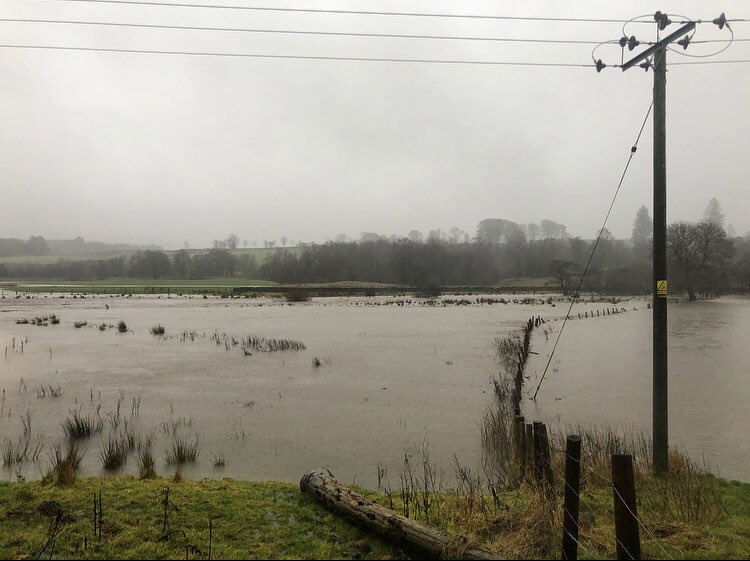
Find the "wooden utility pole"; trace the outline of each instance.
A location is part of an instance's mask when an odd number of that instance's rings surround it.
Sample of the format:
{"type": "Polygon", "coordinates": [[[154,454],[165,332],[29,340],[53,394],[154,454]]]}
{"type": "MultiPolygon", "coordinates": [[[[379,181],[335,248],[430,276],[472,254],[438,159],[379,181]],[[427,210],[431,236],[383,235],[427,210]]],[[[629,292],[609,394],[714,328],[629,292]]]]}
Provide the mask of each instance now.
{"type": "MultiPolygon", "coordinates": [[[[668,471],[668,424],[667,299],[666,198],[666,54],[668,45],[684,36],[695,28],[695,22],[689,22],[663,39],[657,42],[637,56],[622,65],[623,72],[653,55],[654,76],[653,95],[653,202],[654,223],[653,244],[653,437],[653,464],[655,472],[660,473],[668,471]]],[[[671,23],[665,15],[658,12],[655,18],[660,29],[671,23]],[[657,19],[659,15],[665,19],[661,20],[657,19]]]]}

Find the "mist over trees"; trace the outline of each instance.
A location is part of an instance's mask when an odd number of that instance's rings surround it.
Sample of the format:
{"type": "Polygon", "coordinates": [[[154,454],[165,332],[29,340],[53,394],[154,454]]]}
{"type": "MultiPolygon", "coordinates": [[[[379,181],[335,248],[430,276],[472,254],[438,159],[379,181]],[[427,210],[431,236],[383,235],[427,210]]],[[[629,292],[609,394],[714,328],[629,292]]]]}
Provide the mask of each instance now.
{"type": "Polygon", "coordinates": [[[125,251],[149,249],[162,249],[157,245],[143,245],[86,241],[81,237],[68,240],[45,239],[41,236],[32,236],[27,240],[12,238],[0,238],[0,257],[29,256],[58,255],[92,253],[112,251],[125,251]]]}
{"type": "MultiPolygon", "coordinates": [[[[261,262],[252,254],[235,249],[240,239],[232,234],[225,240],[216,240],[208,251],[182,250],[167,253],[151,249],[113,258],[77,261],[62,259],[56,263],[38,264],[33,262],[0,264],[0,279],[23,279],[97,280],[110,278],[189,279],[235,276],[266,279],[283,283],[321,283],[339,281],[364,281],[417,286],[501,286],[506,279],[535,278],[569,294],[574,292],[594,245],[594,241],[568,236],[565,226],[550,220],[520,225],[511,221],[493,218],[480,221],[473,241],[467,232],[457,228],[431,230],[426,236],[416,229],[404,237],[362,231],[357,242],[342,234],[326,244],[301,244],[295,251],[275,246],[274,242],[265,239],[264,245],[272,250],[261,262]]],[[[733,288],[750,289],[750,238],[730,237],[722,225],[724,220],[719,203],[715,199],[708,203],[702,222],[680,222],[669,225],[668,236],[670,294],[686,291],[692,297],[701,292],[716,292],[733,288]]],[[[603,231],[583,285],[584,290],[618,293],[647,293],[651,291],[651,240],[653,225],[647,208],[643,205],[635,214],[631,239],[617,239],[608,229],[603,231]]],[[[28,240],[6,240],[5,251],[44,251],[43,238],[28,240]]]]}

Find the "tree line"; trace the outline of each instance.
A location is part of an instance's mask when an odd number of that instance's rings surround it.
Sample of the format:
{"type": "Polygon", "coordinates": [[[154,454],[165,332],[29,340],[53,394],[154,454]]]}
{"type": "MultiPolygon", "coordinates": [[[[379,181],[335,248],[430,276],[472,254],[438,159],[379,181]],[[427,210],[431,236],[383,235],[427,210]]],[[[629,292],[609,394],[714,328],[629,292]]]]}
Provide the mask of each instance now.
{"type": "MultiPolygon", "coordinates": [[[[595,244],[596,250],[581,289],[615,293],[647,293],[651,291],[651,251],[652,221],[645,205],[637,211],[630,240],[618,240],[606,229],[598,233],[598,241],[568,236],[564,226],[548,220],[536,225],[519,225],[504,219],[485,219],[478,224],[476,237],[470,242],[467,235],[430,236],[425,240],[415,235],[396,239],[379,237],[306,245],[294,251],[278,247],[259,264],[253,255],[239,255],[220,246],[199,253],[182,250],[169,254],[156,250],[138,251],[128,256],[97,260],[71,261],[62,260],[49,264],[0,264],[0,278],[91,280],[112,278],[185,279],[237,276],[270,280],[282,283],[320,283],[340,281],[363,281],[416,286],[492,286],[513,278],[551,278],[551,285],[571,294],[577,287],[595,244]]],[[[692,299],[700,292],[714,293],[729,289],[750,289],[750,237],[732,237],[727,234],[719,202],[712,198],[701,221],[673,223],[667,228],[670,292],[687,292],[692,299]]],[[[236,247],[238,238],[230,236],[228,246],[236,247]]]]}

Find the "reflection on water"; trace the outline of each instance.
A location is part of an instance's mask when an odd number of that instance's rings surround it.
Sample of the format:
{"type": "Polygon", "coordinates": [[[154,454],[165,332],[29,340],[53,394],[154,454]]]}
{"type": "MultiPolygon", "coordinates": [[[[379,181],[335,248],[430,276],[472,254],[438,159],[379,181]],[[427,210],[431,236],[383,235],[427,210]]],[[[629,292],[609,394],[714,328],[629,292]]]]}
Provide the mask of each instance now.
{"type": "MultiPolygon", "coordinates": [[[[669,305],[669,404],[670,444],[686,450],[697,460],[705,459],[711,468],[727,478],[750,480],[750,438],[745,431],[750,425],[750,300],[726,297],[719,300],[669,305]]],[[[571,425],[608,422],[613,425],[632,426],[651,431],[652,362],[651,312],[644,311],[599,319],[568,322],[549,371],[536,402],[525,401],[526,414],[562,424],[571,425]]],[[[526,389],[535,388],[552,346],[537,338],[534,346],[541,354],[530,358],[527,374],[531,376],[526,389]]]]}
{"type": "MultiPolygon", "coordinates": [[[[471,466],[479,464],[479,421],[490,394],[490,376],[497,371],[491,340],[519,327],[531,314],[551,318],[561,315],[563,306],[507,304],[438,307],[364,306],[364,302],[388,302],[394,298],[321,299],[309,304],[283,305],[266,300],[91,298],[80,300],[49,298],[30,300],[0,300],[0,353],[14,339],[25,342],[23,353],[12,349],[0,364],[0,387],[6,390],[0,422],[0,439],[18,438],[23,430],[20,415],[31,414],[34,432],[46,435],[43,463],[25,466],[23,476],[38,477],[44,469],[51,446],[62,439],[61,423],[71,409],[114,415],[121,395],[121,414],[130,418],[133,397],[141,397],[140,413],[129,422],[131,432],[154,433],[158,472],[170,475],[162,460],[171,437],[165,433],[175,423],[183,435],[198,434],[202,445],[199,463],[184,472],[189,477],[229,477],[296,481],[308,469],[327,465],[341,480],[375,486],[377,463],[389,465],[392,479],[398,471],[405,453],[412,453],[427,437],[432,457],[448,466],[454,453],[471,466]],[[210,337],[213,332],[303,340],[308,350],[244,355],[241,349],[215,344],[210,337]],[[52,314],[62,317],[60,326],[15,325],[16,318],[52,314]],[[170,336],[190,329],[198,334],[194,341],[154,337],[148,330],[160,322],[170,336]],[[62,386],[63,397],[36,397],[40,385],[62,386]],[[96,325],[124,320],[131,331],[120,335],[116,329],[97,330],[96,325]],[[225,454],[227,467],[216,471],[209,460],[211,454],[225,454]],[[88,321],[88,326],[75,330],[73,321],[88,321]],[[314,356],[322,360],[319,369],[312,365],[314,356]]],[[[748,362],[750,355],[742,335],[750,325],[750,301],[734,299],[671,307],[671,421],[673,441],[705,456],[727,476],[750,480],[748,439],[743,432],[748,423],[748,362]]],[[[564,423],[595,422],[650,427],[650,314],[638,300],[624,305],[641,309],[625,314],[569,323],[551,373],[536,403],[525,402],[526,414],[564,423]]],[[[88,441],[84,474],[101,474],[98,448],[106,431],[88,441]]],[[[543,367],[546,338],[537,332],[528,371],[532,376],[543,367]]],[[[581,304],[581,309],[604,309],[608,304],[581,304]]],[[[16,478],[13,470],[2,469],[2,478],[16,478]]],[[[125,473],[137,471],[132,455],[125,473]]]]}

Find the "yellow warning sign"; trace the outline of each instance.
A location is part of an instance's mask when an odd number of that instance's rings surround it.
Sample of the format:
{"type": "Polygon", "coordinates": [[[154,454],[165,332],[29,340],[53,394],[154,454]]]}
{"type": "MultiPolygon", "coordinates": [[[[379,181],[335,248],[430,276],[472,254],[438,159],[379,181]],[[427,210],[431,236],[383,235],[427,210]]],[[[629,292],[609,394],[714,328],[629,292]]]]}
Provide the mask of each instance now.
{"type": "Polygon", "coordinates": [[[658,280],[656,284],[657,292],[657,296],[662,298],[666,298],[668,294],[667,281],[668,280],[658,280]]]}

